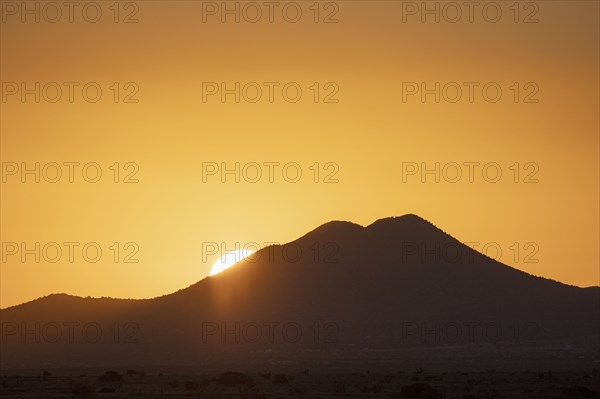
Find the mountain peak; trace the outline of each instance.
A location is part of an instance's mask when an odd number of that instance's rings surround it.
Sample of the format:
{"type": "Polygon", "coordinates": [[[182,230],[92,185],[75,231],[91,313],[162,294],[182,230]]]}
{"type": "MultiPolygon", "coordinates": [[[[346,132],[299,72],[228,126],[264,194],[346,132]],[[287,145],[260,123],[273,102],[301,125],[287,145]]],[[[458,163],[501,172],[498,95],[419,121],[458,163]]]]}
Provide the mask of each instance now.
{"type": "Polygon", "coordinates": [[[393,236],[399,233],[409,234],[414,233],[424,233],[443,232],[427,220],[415,214],[404,214],[406,215],[382,218],[365,227],[352,222],[336,220],[325,223],[299,238],[301,240],[309,237],[315,239],[321,239],[326,237],[330,239],[338,239],[342,240],[356,237],[357,234],[363,234],[369,231],[393,236]]]}
{"type": "Polygon", "coordinates": [[[405,224],[409,223],[414,224],[418,224],[425,223],[430,225],[432,224],[428,221],[415,214],[410,213],[400,216],[395,216],[379,219],[374,222],[366,227],[369,228],[374,226],[383,225],[399,224],[401,223],[405,224]]]}
{"type": "Polygon", "coordinates": [[[427,220],[415,214],[406,214],[402,216],[390,217],[379,219],[366,227],[368,230],[383,230],[389,232],[397,230],[429,230],[433,229],[440,230],[427,220]]]}
{"type": "Polygon", "coordinates": [[[298,240],[308,237],[316,238],[325,237],[335,237],[351,235],[358,232],[362,232],[364,229],[364,227],[353,222],[345,221],[334,220],[323,224],[301,237],[298,240]]]}

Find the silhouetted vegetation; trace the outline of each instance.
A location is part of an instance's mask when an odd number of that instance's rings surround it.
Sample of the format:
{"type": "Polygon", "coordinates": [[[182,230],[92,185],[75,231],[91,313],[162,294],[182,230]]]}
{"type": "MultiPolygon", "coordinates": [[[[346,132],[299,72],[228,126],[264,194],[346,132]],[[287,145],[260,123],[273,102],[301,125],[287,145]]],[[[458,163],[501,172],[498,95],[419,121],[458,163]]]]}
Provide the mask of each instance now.
{"type": "Polygon", "coordinates": [[[265,379],[270,380],[272,376],[273,375],[269,372],[265,373],[259,373],[259,375],[265,379]]]}
{"type": "MultiPolygon", "coordinates": [[[[288,398],[305,399],[378,398],[401,399],[506,399],[514,398],[551,399],[600,399],[600,373],[588,372],[473,372],[466,376],[457,373],[417,375],[422,380],[416,384],[409,381],[415,372],[401,374],[382,373],[322,374],[313,371],[309,376],[300,371],[296,374],[290,373],[272,373],[269,378],[264,378],[265,372],[260,375],[231,371],[215,375],[211,374],[159,375],[124,374],[122,382],[106,382],[97,377],[85,376],[77,373],[73,376],[65,376],[62,371],[42,379],[36,371],[27,376],[0,376],[0,398],[57,399],[119,398],[136,397],[147,399],[171,398],[176,399],[189,399],[193,398],[218,399],[225,397],[245,399],[284,399],[288,398]],[[137,376],[128,379],[126,375],[137,376]]],[[[116,372],[107,372],[102,375],[103,379],[118,379],[116,372]]]]}
{"type": "Polygon", "coordinates": [[[247,385],[252,383],[254,381],[248,375],[240,372],[236,372],[228,371],[230,372],[225,372],[219,375],[216,380],[219,384],[228,385],[239,385],[243,384],[247,385]]]}
{"type": "Polygon", "coordinates": [[[98,381],[103,382],[119,382],[123,380],[123,376],[119,373],[115,371],[106,371],[104,374],[98,377],[98,381]]]}

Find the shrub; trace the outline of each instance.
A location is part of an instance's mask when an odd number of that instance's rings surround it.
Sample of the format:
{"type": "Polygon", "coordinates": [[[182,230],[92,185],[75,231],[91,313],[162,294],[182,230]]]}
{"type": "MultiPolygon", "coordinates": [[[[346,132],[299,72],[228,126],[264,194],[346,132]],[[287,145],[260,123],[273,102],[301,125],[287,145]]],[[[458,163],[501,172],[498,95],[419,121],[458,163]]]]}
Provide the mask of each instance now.
{"type": "Polygon", "coordinates": [[[123,377],[121,374],[115,371],[106,371],[104,374],[98,377],[98,381],[103,382],[118,382],[122,381],[123,377]]]}

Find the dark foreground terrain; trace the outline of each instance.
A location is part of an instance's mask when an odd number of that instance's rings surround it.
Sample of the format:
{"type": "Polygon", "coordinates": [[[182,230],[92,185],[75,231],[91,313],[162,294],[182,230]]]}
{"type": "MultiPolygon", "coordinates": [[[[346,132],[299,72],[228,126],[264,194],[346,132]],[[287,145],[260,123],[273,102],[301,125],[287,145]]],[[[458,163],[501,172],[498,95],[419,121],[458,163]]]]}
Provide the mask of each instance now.
{"type": "Polygon", "coordinates": [[[315,374],[308,370],[292,373],[279,373],[266,371],[262,373],[225,372],[218,374],[180,374],[147,372],[134,370],[107,370],[103,372],[60,372],[36,371],[4,373],[0,378],[0,398],[219,398],[432,398],[600,398],[600,372],[597,368],[588,372],[498,372],[492,370],[484,372],[441,372],[435,373],[420,369],[382,373],[361,372],[338,374],[315,374]]]}
{"type": "Polygon", "coordinates": [[[0,311],[0,398],[370,398],[600,398],[600,287],[571,286],[525,273],[479,253],[417,215],[381,219],[366,227],[347,222],[328,222],[285,246],[275,245],[258,251],[256,260],[245,259],[233,267],[167,296],[141,300],[79,297],[55,294],[0,311]],[[284,248],[294,248],[300,256],[291,260],[284,248]]]}

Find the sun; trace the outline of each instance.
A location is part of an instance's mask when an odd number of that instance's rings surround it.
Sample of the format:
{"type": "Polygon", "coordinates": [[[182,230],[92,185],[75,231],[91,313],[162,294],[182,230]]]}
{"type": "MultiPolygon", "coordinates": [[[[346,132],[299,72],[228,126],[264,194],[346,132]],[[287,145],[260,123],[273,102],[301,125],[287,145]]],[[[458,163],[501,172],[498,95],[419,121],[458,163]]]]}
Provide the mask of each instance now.
{"type": "Polygon", "coordinates": [[[210,276],[217,274],[241,261],[254,253],[256,252],[252,250],[243,249],[226,253],[222,256],[214,263],[209,275],[210,276]]]}

